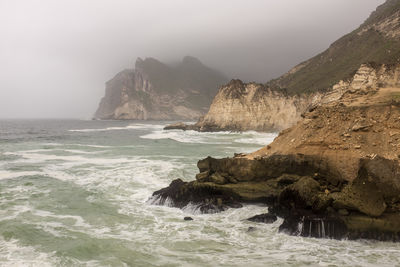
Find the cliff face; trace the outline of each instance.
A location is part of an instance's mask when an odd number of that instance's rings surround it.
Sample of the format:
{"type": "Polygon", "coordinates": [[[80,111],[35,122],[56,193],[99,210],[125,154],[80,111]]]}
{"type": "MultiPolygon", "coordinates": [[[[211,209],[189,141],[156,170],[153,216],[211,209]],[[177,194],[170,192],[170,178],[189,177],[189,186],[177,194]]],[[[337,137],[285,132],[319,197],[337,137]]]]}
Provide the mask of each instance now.
{"type": "Polygon", "coordinates": [[[197,203],[202,212],[216,212],[231,207],[241,207],[239,202],[248,201],[269,204],[269,211],[285,219],[279,230],[290,234],[317,237],[340,238],[369,238],[383,240],[400,241],[400,65],[379,65],[363,64],[357,71],[352,78],[338,83],[305,113],[297,124],[285,130],[269,145],[249,155],[239,154],[232,158],[214,159],[209,157],[198,162],[199,172],[196,176],[196,181],[186,183],[176,179],[169,187],[154,193],[153,201],[162,204],[167,199],[170,204],[180,208],[190,203],[197,203]]]}
{"type": "Polygon", "coordinates": [[[211,130],[215,129],[222,130],[245,131],[245,130],[268,131],[281,130],[289,127],[296,123],[300,118],[301,114],[314,102],[318,100],[321,96],[319,93],[300,96],[296,95],[290,96],[281,91],[271,89],[261,84],[251,83],[246,84],[238,80],[233,80],[221,88],[212,103],[208,112],[196,125],[201,130],[211,130]]]}
{"type": "Polygon", "coordinates": [[[137,59],[134,70],[125,70],[119,73],[112,79],[106,83],[106,90],[105,95],[101,101],[99,107],[94,116],[96,119],[127,119],[154,120],[197,119],[206,112],[219,86],[226,82],[226,78],[220,73],[205,66],[197,59],[190,57],[185,57],[182,62],[174,66],[169,66],[151,58],[141,59],[137,59]]]}

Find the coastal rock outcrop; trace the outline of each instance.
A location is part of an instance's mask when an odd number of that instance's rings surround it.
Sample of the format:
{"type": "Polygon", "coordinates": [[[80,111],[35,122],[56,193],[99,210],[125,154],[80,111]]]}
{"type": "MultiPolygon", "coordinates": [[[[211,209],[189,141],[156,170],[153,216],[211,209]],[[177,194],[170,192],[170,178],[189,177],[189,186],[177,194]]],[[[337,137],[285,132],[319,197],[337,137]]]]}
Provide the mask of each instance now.
{"type": "Polygon", "coordinates": [[[400,241],[400,65],[363,64],[351,78],[340,82],[314,106],[302,115],[302,119],[294,126],[281,132],[271,144],[253,153],[245,155],[241,154],[231,158],[216,159],[209,157],[198,162],[199,173],[193,182],[174,181],[168,188],[155,192],[153,197],[159,204],[168,201],[170,206],[183,207],[190,203],[202,206],[201,212],[214,212],[237,206],[238,202],[255,202],[268,204],[270,213],[285,218],[280,230],[291,234],[315,237],[342,238],[367,238],[400,241]]]}
{"type": "Polygon", "coordinates": [[[128,69],[119,73],[112,79],[106,83],[106,88],[105,95],[102,99],[96,112],[93,118],[100,119],[118,119],[122,120],[126,119],[149,120],[176,120],[180,119],[191,120],[196,120],[206,112],[220,85],[224,84],[227,80],[224,75],[202,64],[198,59],[191,57],[185,57],[182,62],[173,66],[167,65],[153,58],[147,58],[144,60],[138,58],[135,65],[135,69],[128,69]]]}

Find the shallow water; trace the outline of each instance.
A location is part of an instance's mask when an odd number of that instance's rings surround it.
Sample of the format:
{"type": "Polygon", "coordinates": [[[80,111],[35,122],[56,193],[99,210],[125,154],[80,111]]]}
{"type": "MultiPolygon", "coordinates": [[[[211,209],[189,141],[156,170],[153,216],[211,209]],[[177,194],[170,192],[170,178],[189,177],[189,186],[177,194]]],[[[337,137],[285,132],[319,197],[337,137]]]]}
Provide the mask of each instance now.
{"type": "Polygon", "coordinates": [[[154,191],[166,186],[174,179],[192,180],[197,172],[196,161],[209,155],[216,157],[232,156],[234,152],[248,152],[253,151],[272,141],[276,134],[244,133],[201,133],[190,131],[162,131],[164,123],[148,123],[128,121],[9,120],[0,122],[0,265],[5,266],[249,266],[387,266],[400,265],[400,245],[395,243],[318,239],[288,236],[277,232],[280,221],[270,225],[249,222],[244,219],[267,210],[265,206],[249,205],[241,209],[231,209],[218,214],[204,215],[194,213],[190,207],[184,210],[147,204],[147,200],[154,191]],[[192,216],[194,221],[183,221],[184,216],[192,216]],[[256,227],[255,231],[247,232],[248,227],[256,227]]]}

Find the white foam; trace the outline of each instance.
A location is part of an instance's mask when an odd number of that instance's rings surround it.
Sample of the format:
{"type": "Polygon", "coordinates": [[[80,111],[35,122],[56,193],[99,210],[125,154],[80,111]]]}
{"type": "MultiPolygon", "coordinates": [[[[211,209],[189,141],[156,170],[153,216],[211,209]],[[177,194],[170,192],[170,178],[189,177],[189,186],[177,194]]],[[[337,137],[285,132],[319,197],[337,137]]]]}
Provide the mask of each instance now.
{"type": "Polygon", "coordinates": [[[52,256],[56,253],[44,253],[36,251],[35,248],[28,246],[21,246],[18,242],[18,240],[13,239],[7,241],[0,237],[0,265],[5,266],[22,266],[20,267],[29,266],[40,266],[44,267],[48,266],[50,267],[56,265],[60,263],[52,256]]]}
{"type": "Polygon", "coordinates": [[[225,131],[221,132],[200,132],[189,130],[191,131],[169,130],[156,130],[149,134],[144,135],[140,136],[141,138],[158,140],[161,139],[168,139],[183,143],[211,144],[229,144],[233,142],[247,144],[267,145],[272,142],[277,135],[276,133],[260,133],[252,131],[240,133],[236,132],[229,132],[225,131]]]}
{"type": "Polygon", "coordinates": [[[58,147],[63,146],[73,146],[84,147],[101,148],[111,148],[112,146],[97,145],[83,144],[68,143],[62,144],[64,143],[43,143],[43,146],[54,146],[58,147]]]}
{"type": "MultiPolygon", "coordinates": [[[[158,130],[152,132],[152,133],[140,136],[140,138],[157,140],[162,139],[168,139],[176,141],[182,143],[186,143],[209,144],[224,144],[228,143],[228,142],[218,138],[217,139],[215,134],[205,133],[194,131],[184,131],[167,130],[169,131],[163,130],[158,130]]],[[[228,135],[231,133],[226,132],[224,133],[219,133],[219,135],[228,135]]]]}
{"type": "Polygon", "coordinates": [[[124,130],[143,129],[161,129],[165,126],[164,125],[144,124],[133,124],[131,125],[130,125],[122,127],[114,127],[100,128],[80,129],[74,129],[68,130],[71,132],[96,132],[107,131],[124,130]]]}

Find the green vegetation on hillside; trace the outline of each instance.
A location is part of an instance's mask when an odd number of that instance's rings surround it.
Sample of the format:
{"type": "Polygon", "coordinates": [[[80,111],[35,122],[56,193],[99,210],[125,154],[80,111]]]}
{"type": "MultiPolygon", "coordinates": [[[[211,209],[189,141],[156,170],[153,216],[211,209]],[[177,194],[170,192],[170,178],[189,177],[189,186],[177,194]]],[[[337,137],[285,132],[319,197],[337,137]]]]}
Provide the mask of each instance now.
{"type": "Polygon", "coordinates": [[[361,64],[371,62],[389,64],[398,63],[400,60],[400,39],[390,38],[372,28],[360,34],[361,29],[383,20],[389,17],[400,10],[400,0],[388,0],[385,4],[381,5],[358,29],[336,41],[327,50],[320,54],[303,63],[305,66],[296,72],[281,77],[268,83],[271,87],[285,89],[290,93],[306,93],[326,90],[339,81],[348,77],[358,69],[361,64]]]}

